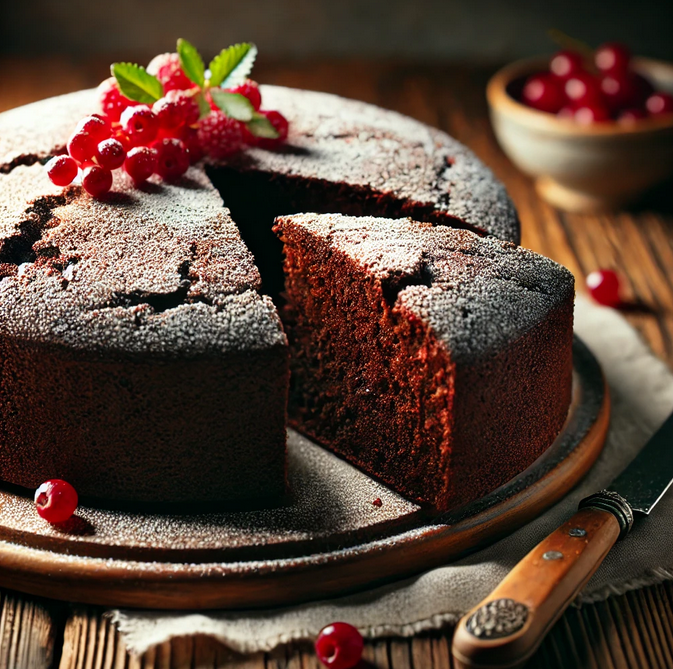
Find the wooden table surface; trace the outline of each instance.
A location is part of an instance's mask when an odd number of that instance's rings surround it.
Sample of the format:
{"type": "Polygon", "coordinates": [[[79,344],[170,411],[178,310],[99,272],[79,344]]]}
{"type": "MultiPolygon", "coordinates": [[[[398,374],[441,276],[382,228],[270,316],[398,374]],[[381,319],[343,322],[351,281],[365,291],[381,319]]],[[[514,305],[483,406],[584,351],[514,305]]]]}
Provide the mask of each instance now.
{"type": "MultiPolygon", "coordinates": [[[[487,119],[484,86],[491,71],[487,68],[430,66],[351,61],[343,62],[260,64],[254,74],[263,82],[325,91],[363,100],[398,111],[445,130],[473,149],[504,181],[518,209],[523,226],[523,245],[563,263],[575,274],[579,292],[584,290],[584,276],[595,268],[615,268],[623,278],[626,296],[633,305],[626,315],[657,354],[673,367],[673,183],[664,184],[633,210],[607,215],[577,215],[563,213],[538,200],[529,179],[516,170],[497,147],[487,119]]],[[[50,666],[71,669],[239,667],[249,669],[307,669],[320,667],[309,645],[289,646],[270,653],[239,658],[209,638],[178,638],[140,657],[131,657],[102,609],[42,600],[16,593],[0,591],[0,669],[45,669],[50,666]]],[[[616,596],[596,605],[569,609],[553,629],[529,666],[543,668],[673,668],[673,584],[664,584],[616,596]]],[[[55,58],[33,60],[0,58],[0,111],[38,99],[95,85],[107,75],[107,61],[81,62],[55,58]]],[[[364,666],[395,669],[449,669],[451,629],[406,640],[377,641],[366,645],[364,666]]]]}

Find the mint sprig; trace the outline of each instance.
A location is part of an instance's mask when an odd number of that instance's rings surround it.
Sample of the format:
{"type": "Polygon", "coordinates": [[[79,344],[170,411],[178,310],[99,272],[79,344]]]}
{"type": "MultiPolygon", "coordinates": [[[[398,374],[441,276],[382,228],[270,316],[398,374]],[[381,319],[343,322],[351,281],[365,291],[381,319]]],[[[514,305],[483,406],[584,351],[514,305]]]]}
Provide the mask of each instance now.
{"type": "Polygon", "coordinates": [[[187,77],[196,85],[203,88],[205,84],[205,67],[204,62],[197,49],[191,43],[181,37],[177,42],[177,50],[182,68],[187,77]]]}
{"type": "Polygon", "coordinates": [[[222,50],[209,64],[210,76],[209,84],[214,87],[219,86],[229,88],[243,83],[250,73],[253,67],[258,51],[256,46],[251,43],[239,43],[222,50]]]}
{"type": "Polygon", "coordinates": [[[277,130],[271,123],[266,116],[258,112],[254,112],[253,117],[246,125],[251,134],[252,134],[256,137],[270,139],[276,139],[280,136],[277,130]]]}
{"type": "Polygon", "coordinates": [[[224,91],[218,88],[213,88],[210,92],[212,99],[220,110],[233,119],[247,123],[252,120],[255,110],[249,99],[240,94],[224,91]]]}
{"type": "Polygon", "coordinates": [[[126,97],[134,101],[147,104],[151,104],[160,99],[163,95],[163,85],[156,77],[148,73],[143,67],[136,64],[128,63],[113,63],[111,67],[111,73],[115,78],[122,94],[126,97]]]}

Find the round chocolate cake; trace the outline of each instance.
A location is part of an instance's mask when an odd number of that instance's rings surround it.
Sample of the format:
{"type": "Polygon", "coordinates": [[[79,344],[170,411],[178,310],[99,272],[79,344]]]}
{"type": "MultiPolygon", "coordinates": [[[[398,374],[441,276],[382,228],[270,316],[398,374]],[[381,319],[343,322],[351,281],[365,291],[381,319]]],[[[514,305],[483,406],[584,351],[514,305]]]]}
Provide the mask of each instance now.
{"type": "Polygon", "coordinates": [[[79,118],[96,110],[96,92],[82,91],[0,114],[0,480],[31,488],[48,478],[65,478],[85,497],[137,501],[245,501],[279,497],[285,487],[285,432],[290,357],[294,375],[289,411],[294,424],[409,497],[442,510],[494,489],[533,461],[560,431],[570,398],[573,277],[559,265],[519,249],[519,221],[504,188],[470,151],[442,132],[395,113],[326,94],[262,86],[265,101],[291,121],[287,144],[275,151],[251,147],[224,162],[198,164],[173,185],[153,178],[140,189],[120,175],[106,199],[94,200],[75,185],[63,190],[50,184],[41,165],[63,149],[79,118]],[[366,240],[371,254],[357,260],[328,227],[345,223],[316,217],[315,231],[290,216],[301,212],[349,215],[348,246],[357,247],[366,240]],[[370,363],[375,366],[381,410],[347,397],[367,376],[370,363]],[[344,369],[343,337],[360,335],[370,338],[357,366],[344,369]],[[299,259],[307,255],[324,284],[308,286],[299,259]],[[304,302],[312,290],[335,307],[322,315],[304,302]],[[391,244],[397,249],[384,277],[371,268],[372,257],[389,258],[391,244]],[[414,319],[399,317],[403,296],[420,290],[413,307],[414,319]],[[279,235],[288,245],[286,294],[281,243],[271,228],[279,216],[279,235]],[[396,431],[382,430],[399,408],[396,431]],[[335,254],[345,258],[337,273],[335,254]],[[291,336],[289,345],[278,308],[291,336]]]}

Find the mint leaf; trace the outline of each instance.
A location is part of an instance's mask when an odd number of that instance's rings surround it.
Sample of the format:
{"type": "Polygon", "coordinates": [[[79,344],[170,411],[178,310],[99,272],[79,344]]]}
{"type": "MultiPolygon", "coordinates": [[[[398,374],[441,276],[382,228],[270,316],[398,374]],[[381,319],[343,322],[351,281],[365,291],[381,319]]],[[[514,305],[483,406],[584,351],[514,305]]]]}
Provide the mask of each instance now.
{"type": "Polygon", "coordinates": [[[246,125],[248,129],[254,136],[262,138],[275,139],[279,138],[279,133],[271,123],[266,116],[257,112],[254,112],[253,117],[246,125]]]}
{"type": "Polygon", "coordinates": [[[142,103],[151,104],[155,102],[163,96],[163,85],[157,78],[146,72],[145,68],[136,64],[128,63],[113,63],[111,67],[111,73],[115,78],[123,95],[134,101],[142,103]]]}
{"type": "Polygon", "coordinates": [[[179,55],[181,66],[187,77],[194,83],[200,87],[203,87],[205,82],[205,67],[202,58],[195,47],[191,43],[184,39],[180,38],[177,42],[177,51],[179,55]]]}
{"type": "Polygon", "coordinates": [[[250,43],[239,43],[222,50],[209,64],[211,86],[221,86],[226,89],[243,83],[250,73],[257,55],[257,47],[250,43]]]}
{"type": "Polygon", "coordinates": [[[244,96],[240,94],[223,91],[219,89],[211,89],[210,92],[213,100],[219,109],[223,111],[228,116],[239,121],[248,122],[252,120],[255,113],[252,103],[244,96]]]}
{"type": "Polygon", "coordinates": [[[203,93],[199,92],[194,98],[199,108],[199,120],[203,119],[210,114],[211,110],[210,104],[206,99],[203,93]]]}

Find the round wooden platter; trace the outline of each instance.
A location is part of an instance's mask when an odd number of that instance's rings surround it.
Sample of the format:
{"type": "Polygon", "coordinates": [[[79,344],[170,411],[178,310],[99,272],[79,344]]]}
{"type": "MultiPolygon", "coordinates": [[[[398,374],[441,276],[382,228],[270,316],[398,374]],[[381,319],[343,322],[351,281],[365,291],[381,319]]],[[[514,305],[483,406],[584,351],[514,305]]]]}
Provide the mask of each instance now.
{"type": "Polygon", "coordinates": [[[572,404],[563,431],[545,453],[524,472],[489,495],[444,516],[431,518],[415,505],[294,432],[290,432],[288,451],[291,496],[273,509],[215,510],[179,514],[80,506],[76,516],[63,528],[52,527],[37,517],[30,496],[24,491],[0,489],[0,586],[59,599],[112,606],[175,609],[244,608],[281,605],[338,595],[404,577],[448,562],[500,538],[531,520],[564,496],[590,468],[602,449],[609,423],[609,398],[600,367],[586,347],[576,338],[574,345],[574,379],[572,404]]]}

